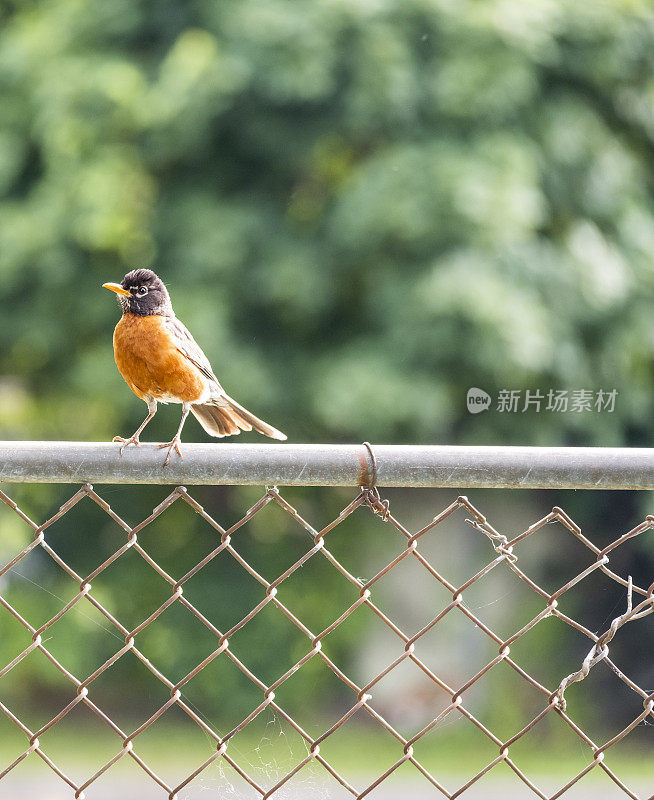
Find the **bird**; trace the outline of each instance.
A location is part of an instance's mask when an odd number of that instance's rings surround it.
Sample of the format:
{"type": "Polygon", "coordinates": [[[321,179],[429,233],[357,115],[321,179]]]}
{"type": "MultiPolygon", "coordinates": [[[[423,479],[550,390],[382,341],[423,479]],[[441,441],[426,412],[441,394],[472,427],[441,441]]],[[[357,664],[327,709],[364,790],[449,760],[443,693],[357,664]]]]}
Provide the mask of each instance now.
{"type": "Polygon", "coordinates": [[[163,282],[152,270],[142,268],[129,271],[120,283],[104,283],[103,287],[116,293],[122,314],[113,334],[114,357],[118,370],[132,391],[148,405],[148,415],[131,437],[114,436],[113,441],[121,443],[120,456],[128,445],[140,446],[140,434],[156,412],[158,403],[181,403],[183,416],[173,440],[157,446],[169,449],[163,467],[168,465],[174,449],[181,459],[181,432],[190,411],[209,435],[220,438],[252,430],[276,440],[287,440],[286,435],[257,417],[226,394],[215,374],[208,359],[187,328],[175,315],[167,288],[163,282]]]}

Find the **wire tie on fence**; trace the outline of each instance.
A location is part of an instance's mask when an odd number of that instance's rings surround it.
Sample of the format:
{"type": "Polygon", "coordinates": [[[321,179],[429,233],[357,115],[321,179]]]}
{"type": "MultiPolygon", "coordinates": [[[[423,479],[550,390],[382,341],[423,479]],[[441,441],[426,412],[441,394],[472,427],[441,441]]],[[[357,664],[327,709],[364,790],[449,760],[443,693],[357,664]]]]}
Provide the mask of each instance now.
{"type": "Polygon", "coordinates": [[[633,579],[629,574],[627,586],[627,608],[625,613],[613,619],[610,626],[596,641],[584,659],[580,669],[564,678],[554,694],[560,702],[561,707],[565,712],[566,704],[564,693],[570,684],[584,680],[595,665],[608,656],[609,652],[609,643],[620,628],[632,619],[638,618],[638,614],[634,614],[633,603],[633,579]]]}
{"type": "Polygon", "coordinates": [[[371,468],[371,475],[367,485],[359,487],[364,500],[375,515],[379,514],[384,522],[388,521],[389,511],[389,499],[382,500],[378,489],[376,485],[377,479],[377,464],[373,449],[369,442],[365,441],[362,444],[367,450],[370,457],[371,468]]]}
{"type": "Polygon", "coordinates": [[[498,553],[506,560],[514,564],[518,559],[517,555],[513,552],[513,548],[509,546],[507,537],[494,531],[490,530],[477,520],[466,518],[465,522],[478,531],[484,534],[491,542],[493,549],[498,553]]]}

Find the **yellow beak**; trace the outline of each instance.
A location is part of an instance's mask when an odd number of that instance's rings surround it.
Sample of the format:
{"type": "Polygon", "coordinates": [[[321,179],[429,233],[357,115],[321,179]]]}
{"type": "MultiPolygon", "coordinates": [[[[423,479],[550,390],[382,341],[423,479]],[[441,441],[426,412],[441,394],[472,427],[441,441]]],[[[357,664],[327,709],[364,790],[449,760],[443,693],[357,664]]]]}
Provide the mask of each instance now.
{"type": "Polygon", "coordinates": [[[132,297],[131,296],[131,292],[123,288],[120,284],[114,283],[105,283],[102,288],[106,288],[118,294],[132,297]]]}

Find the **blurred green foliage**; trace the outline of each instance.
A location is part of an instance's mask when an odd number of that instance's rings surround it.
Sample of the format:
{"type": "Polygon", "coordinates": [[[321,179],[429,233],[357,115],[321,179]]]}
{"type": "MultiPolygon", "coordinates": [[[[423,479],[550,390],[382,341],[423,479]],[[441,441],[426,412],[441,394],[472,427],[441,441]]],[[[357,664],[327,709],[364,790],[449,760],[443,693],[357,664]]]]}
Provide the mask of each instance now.
{"type": "Polygon", "coordinates": [[[167,280],[176,308],[208,353],[228,389],[298,440],[473,441],[647,443],[653,433],[650,306],[654,284],[654,216],[652,205],[654,14],[648,2],[612,0],[586,7],[554,0],[462,2],[439,0],[367,3],[274,0],[170,1],[47,0],[4,6],[0,36],[0,234],[2,434],[9,437],[105,438],[132,426],[142,412],[113,369],[109,336],[117,308],[100,286],[135,266],[152,266],[167,280]],[[462,394],[471,383],[486,388],[618,388],[620,394],[615,415],[580,414],[468,416],[462,394]]]}
{"type": "MultiPolygon", "coordinates": [[[[113,364],[110,333],[119,313],[111,296],[99,287],[136,266],[151,266],[167,281],[178,316],[192,329],[229,393],[298,441],[341,441],[649,445],[654,437],[651,303],[654,286],[654,11],[644,0],[575,4],[557,0],[378,0],[371,2],[264,0],[29,0],[0,7],[0,437],[107,440],[135,429],[145,410],[124,386],[113,364]],[[615,413],[467,414],[464,391],[473,384],[495,394],[502,388],[618,389],[615,413]]],[[[202,552],[196,518],[189,514],[183,526],[169,525],[160,535],[189,558],[202,552]]],[[[202,585],[216,607],[239,611],[236,574],[202,585]]],[[[56,545],[67,559],[84,549],[94,525],[89,511],[56,545]]],[[[249,490],[206,492],[218,516],[243,514],[249,490]]],[[[319,609],[325,593],[339,593],[339,576],[325,576],[299,592],[307,608],[319,609]]],[[[138,522],[162,497],[152,489],[130,495],[129,521],[138,522]]],[[[326,523],[345,500],[306,492],[305,501],[326,523]]],[[[62,496],[46,488],[19,495],[43,517],[62,496]]],[[[168,439],[178,419],[178,408],[159,411],[148,438],[168,439]]],[[[292,544],[267,548],[271,580],[291,562],[292,544]]],[[[366,520],[351,540],[360,555],[376,541],[366,520]]],[[[117,577],[112,599],[125,615],[132,601],[117,577]]],[[[13,555],[22,537],[8,524],[0,549],[13,555]]],[[[139,591],[152,603],[158,592],[144,575],[139,591]]],[[[191,663],[201,647],[190,640],[182,651],[191,663]]],[[[206,438],[191,421],[185,436],[206,438]]],[[[58,595],[64,582],[60,574],[49,587],[58,595]]],[[[226,705],[238,694],[226,681],[226,705]]],[[[254,535],[248,555],[264,545],[254,535]]],[[[166,651],[166,634],[151,646],[166,651]]],[[[72,671],[92,668],[81,660],[72,671]]]]}

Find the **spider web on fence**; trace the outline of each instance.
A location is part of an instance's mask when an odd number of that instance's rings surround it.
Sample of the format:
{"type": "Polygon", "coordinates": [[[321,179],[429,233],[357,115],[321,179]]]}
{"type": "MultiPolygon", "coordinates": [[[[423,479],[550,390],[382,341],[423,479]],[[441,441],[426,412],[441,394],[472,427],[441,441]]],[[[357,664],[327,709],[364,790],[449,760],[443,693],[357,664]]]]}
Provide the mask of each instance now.
{"type": "Polygon", "coordinates": [[[20,719],[20,712],[0,702],[0,709],[26,737],[26,748],[10,765],[0,765],[0,781],[28,756],[35,754],[69,786],[75,798],[82,798],[95,781],[121,759],[130,759],[173,800],[213,763],[241,777],[261,798],[281,797],[285,788],[310,765],[322,770],[354,798],[366,797],[404,765],[414,768],[433,786],[435,796],[458,798],[501,763],[507,766],[532,795],[547,800],[557,799],[592,770],[602,770],[626,797],[642,800],[607,764],[611,748],[647,719],[654,720],[654,694],[643,689],[610,658],[610,644],[623,626],[654,612],[654,582],[647,587],[636,586],[631,577],[614,572],[609,565],[610,553],[654,526],[654,517],[650,517],[603,549],[596,547],[564,511],[557,507],[511,540],[500,533],[466,497],[459,497],[422,528],[412,533],[391,513],[388,501],[382,500],[377,489],[364,488],[324,529],[315,529],[286,500],[276,488],[271,488],[232,526],[225,529],[182,487],[178,487],[137,526],[129,526],[88,483],[79,489],[51,518],[39,525],[30,519],[10,497],[0,491],[0,497],[33,531],[33,540],[0,570],[0,579],[38,547],[75,581],[78,593],[47,621],[36,628],[0,594],[0,603],[30,635],[32,643],[0,669],[0,680],[37,649],[75,689],[75,698],[38,730],[33,730],[20,719]],[[642,701],[642,711],[608,741],[596,743],[575,721],[567,710],[566,694],[601,661],[642,701]],[[587,765],[553,794],[546,794],[517,764],[510,750],[548,715],[556,715],[580,741],[588,755],[587,765]],[[47,542],[47,529],[81,501],[92,501],[125,531],[125,543],[88,575],[78,574],[47,542]],[[169,575],[142,546],[138,535],[174,503],[186,503],[218,534],[216,547],[182,576],[169,575]],[[117,752],[82,783],[74,780],[46,753],[39,739],[82,703],[117,735],[117,752]],[[186,608],[214,639],[215,649],[177,682],[173,682],[138,648],[139,635],[174,603],[186,608]],[[130,550],[136,554],[169,585],[169,597],[134,629],[126,627],[93,595],[93,581],[130,550]],[[93,682],[130,652],[166,689],[170,698],[136,729],[126,732],[93,699],[93,682]],[[233,627],[222,631],[185,596],[183,587],[216,558],[234,558],[262,588],[263,596],[233,627]],[[79,603],[90,603],[124,642],[99,668],[87,676],[77,677],[46,647],[45,633],[79,603]],[[497,755],[461,785],[449,788],[419,760],[415,745],[453,716],[468,720],[497,750],[497,755]],[[230,647],[230,639],[268,606],[277,609],[306,638],[306,652],[288,670],[267,684],[230,647]],[[318,659],[351,692],[351,706],[334,724],[315,738],[276,699],[277,690],[312,659],[318,659]],[[258,705],[228,733],[220,735],[202,713],[184,698],[181,690],[216,659],[227,659],[261,693],[258,705]],[[270,582],[238,552],[238,530],[272,502],[305,531],[311,545],[297,561],[270,582]],[[366,786],[356,786],[321,753],[321,746],[356,715],[364,712],[397,742],[397,758],[393,764],[366,786]],[[182,711],[213,743],[214,752],[202,762],[193,765],[177,785],[169,785],[139,753],[139,737],[173,707],[182,711]],[[277,597],[280,585],[311,559],[325,559],[351,586],[350,606],[323,629],[315,633],[277,597]],[[542,709],[510,738],[501,738],[470,711],[467,693],[501,662],[541,696],[542,709]],[[511,647],[542,621],[553,616],[588,639],[588,653],[576,671],[562,677],[558,686],[543,686],[511,656],[511,647]],[[451,685],[421,657],[422,639],[452,613],[460,613],[490,641],[498,653],[462,685],[451,685]],[[449,603],[416,632],[405,632],[374,600],[376,583],[407,559],[413,560],[452,597],[449,603]],[[364,685],[359,685],[324,651],[324,640],[360,608],[375,616],[396,640],[397,649],[384,668],[364,685]],[[329,551],[330,533],[360,506],[367,506],[404,546],[400,553],[367,581],[355,576],[329,551]],[[410,662],[449,699],[444,708],[416,734],[407,738],[386,718],[374,701],[375,687],[393,671],[410,662]],[[495,633],[465,601],[465,592],[497,567],[510,570],[542,603],[542,610],[506,639],[495,633]],[[592,563],[551,594],[521,569],[520,546],[549,523],[558,523],[591,553],[592,563]],[[305,751],[284,773],[266,781],[228,747],[235,736],[267,710],[289,725],[304,741],[305,751]],[[466,521],[487,540],[492,560],[459,586],[442,575],[420,549],[421,541],[457,512],[469,515],[466,521]],[[626,590],[625,608],[599,636],[558,608],[561,596],[597,571],[626,590]]]}

